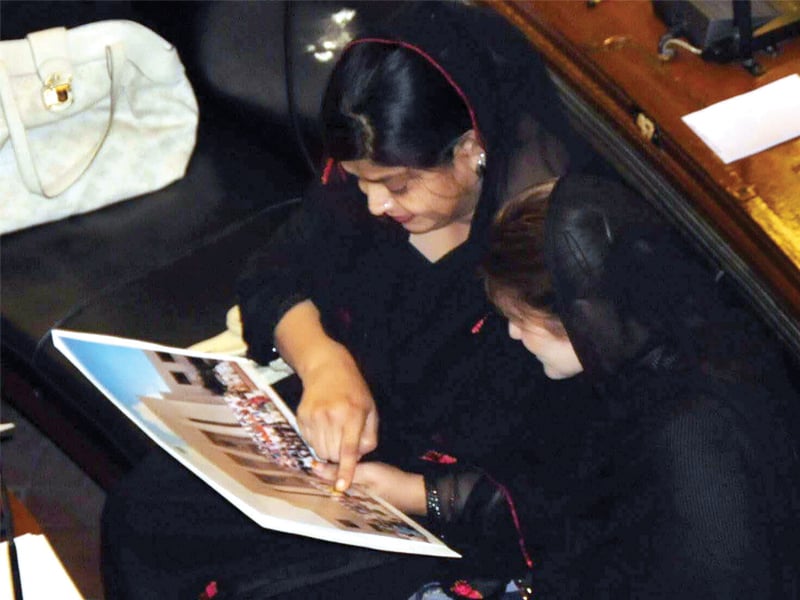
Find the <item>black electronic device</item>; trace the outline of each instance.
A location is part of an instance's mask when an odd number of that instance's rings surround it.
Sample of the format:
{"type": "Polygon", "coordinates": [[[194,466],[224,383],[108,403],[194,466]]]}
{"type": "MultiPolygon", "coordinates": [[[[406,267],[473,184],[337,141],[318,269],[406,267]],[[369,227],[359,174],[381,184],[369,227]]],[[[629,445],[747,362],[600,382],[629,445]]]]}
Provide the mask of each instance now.
{"type": "Polygon", "coordinates": [[[701,56],[705,60],[716,62],[727,62],[738,60],[754,75],[764,71],[752,56],[758,51],[776,52],[778,42],[793,36],[800,35],[800,1],[792,0],[652,0],[654,12],[670,29],[659,41],[659,55],[667,61],[675,54],[674,47],[681,47],[701,56]]]}

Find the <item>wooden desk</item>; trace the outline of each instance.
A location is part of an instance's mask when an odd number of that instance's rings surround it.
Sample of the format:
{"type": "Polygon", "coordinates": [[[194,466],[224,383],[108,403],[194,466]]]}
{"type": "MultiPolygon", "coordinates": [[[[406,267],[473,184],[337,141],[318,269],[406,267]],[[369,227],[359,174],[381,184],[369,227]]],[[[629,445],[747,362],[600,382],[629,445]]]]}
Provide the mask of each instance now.
{"type": "Polygon", "coordinates": [[[800,139],[796,139],[726,166],[681,120],[682,116],[717,102],[759,87],[793,73],[800,73],[800,38],[782,42],[778,56],[756,55],[766,72],[755,78],[737,63],[713,64],[682,50],[668,63],[658,58],[657,43],[668,27],[654,15],[651,2],[605,0],[592,7],[580,0],[503,1],[490,4],[523,31],[546,60],[574,120],[627,179],[667,211],[695,240],[739,281],[768,321],[800,356],[800,139]],[[643,117],[653,123],[657,135],[649,138],[636,122],[643,117]]]}
{"type": "MultiPolygon", "coordinates": [[[[44,537],[35,540],[34,544],[25,544],[26,552],[20,550],[21,541],[16,545],[19,556],[25,556],[25,561],[22,570],[26,578],[22,588],[28,591],[30,585],[36,597],[41,598],[48,594],[53,597],[78,600],[83,597],[65,569],[58,556],[52,549],[48,540],[44,537]],[[32,580],[41,577],[41,581],[31,582],[31,563],[36,570],[32,580]]],[[[8,498],[14,520],[15,540],[27,534],[40,535],[44,533],[35,517],[20,500],[9,491],[8,498]]]]}
{"type": "Polygon", "coordinates": [[[38,522],[31,512],[27,508],[13,493],[9,492],[9,500],[14,520],[14,529],[17,536],[28,533],[35,534],[41,534],[42,530],[38,522]]]}

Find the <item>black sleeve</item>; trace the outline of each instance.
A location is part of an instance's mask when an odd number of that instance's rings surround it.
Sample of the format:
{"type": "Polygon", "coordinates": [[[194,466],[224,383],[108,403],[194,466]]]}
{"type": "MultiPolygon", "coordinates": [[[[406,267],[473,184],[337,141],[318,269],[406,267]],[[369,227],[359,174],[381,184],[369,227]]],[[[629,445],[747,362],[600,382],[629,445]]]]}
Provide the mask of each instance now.
{"type": "Polygon", "coordinates": [[[462,555],[462,559],[443,564],[438,576],[444,590],[450,590],[459,581],[469,580],[471,586],[486,598],[499,597],[509,579],[525,573],[525,563],[515,542],[517,536],[512,516],[501,486],[481,469],[449,465],[435,465],[424,474],[427,502],[427,526],[444,541],[462,555]]]}
{"type": "Polygon", "coordinates": [[[453,568],[452,579],[459,579],[465,576],[498,579],[504,581],[524,575],[539,558],[538,550],[561,539],[563,532],[563,506],[565,499],[560,491],[549,490],[537,484],[535,468],[531,465],[503,481],[496,479],[482,468],[474,467],[437,465],[424,473],[427,502],[427,523],[430,529],[463,555],[463,560],[453,568]]]}
{"type": "Polygon", "coordinates": [[[275,327],[286,311],[299,302],[310,297],[309,281],[310,253],[313,246],[316,226],[314,216],[310,211],[308,202],[303,201],[283,225],[274,233],[269,242],[262,250],[249,259],[237,283],[237,292],[243,328],[243,336],[248,346],[248,355],[256,361],[265,363],[275,358],[273,350],[273,335],[275,327]]]}
{"type": "Polygon", "coordinates": [[[359,194],[354,180],[348,178],[327,185],[317,184],[310,188],[299,207],[274,233],[261,251],[250,258],[237,283],[237,293],[241,314],[244,338],[248,345],[249,356],[258,362],[267,362],[275,357],[273,346],[274,329],[285,313],[296,304],[306,299],[316,300],[314,296],[326,287],[318,283],[339,269],[336,261],[342,258],[344,248],[354,247],[349,241],[357,237],[364,224],[365,204],[359,201],[359,194]]]}
{"type": "Polygon", "coordinates": [[[242,321],[243,336],[248,346],[248,355],[255,360],[264,363],[273,359],[273,333],[278,322],[287,310],[311,295],[308,286],[308,259],[313,242],[314,220],[304,201],[277,230],[264,248],[249,259],[237,283],[237,292],[242,321]]]}
{"type": "MultiPolygon", "coordinates": [[[[521,577],[529,568],[529,560],[538,570],[544,552],[554,548],[560,552],[570,534],[569,516],[585,498],[583,476],[592,467],[584,463],[598,460],[593,448],[591,431],[603,414],[588,384],[580,378],[556,382],[546,379],[537,365],[524,361],[519,367],[530,370],[524,382],[513,376],[507,386],[531,386],[514,401],[494,402],[484,397],[482,403],[492,407],[508,405],[501,419],[493,419],[491,411],[479,412],[481,399],[468,397],[462,413],[474,420],[474,429],[485,427],[495,433],[493,437],[482,436],[479,431],[463,440],[463,444],[476,446],[465,463],[465,445],[448,449],[460,461],[455,464],[428,464],[424,470],[427,491],[436,489],[442,518],[438,519],[428,510],[430,528],[465,557],[454,568],[465,575],[474,574],[504,578],[521,577]]],[[[504,385],[486,385],[493,394],[503,396],[504,385]]]]}

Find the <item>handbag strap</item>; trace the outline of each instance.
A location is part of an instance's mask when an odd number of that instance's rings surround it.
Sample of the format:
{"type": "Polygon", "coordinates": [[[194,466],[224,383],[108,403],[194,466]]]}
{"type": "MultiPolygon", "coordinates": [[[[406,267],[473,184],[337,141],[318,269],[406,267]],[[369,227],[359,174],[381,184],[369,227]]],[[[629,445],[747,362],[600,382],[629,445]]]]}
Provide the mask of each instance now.
{"type": "Polygon", "coordinates": [[[59,177],[60,181],[55,185],[46,187],[42,184],[32,155],[23,123],[12,90],[11,81],[4,63],[0,60],[0,101],[8,127],[17,162],[17,166],[22,180],[30,192],[49,198],[58,196],[78,181],[94,161],[108,136],[112,125],[116,108],[122,89],[122,75],[125,58],[124,50],[121,43],[115,43],[105,47],[107,65],[110,82],[110,105],[107,123],[99,139],[88,153],[59,177]]]}

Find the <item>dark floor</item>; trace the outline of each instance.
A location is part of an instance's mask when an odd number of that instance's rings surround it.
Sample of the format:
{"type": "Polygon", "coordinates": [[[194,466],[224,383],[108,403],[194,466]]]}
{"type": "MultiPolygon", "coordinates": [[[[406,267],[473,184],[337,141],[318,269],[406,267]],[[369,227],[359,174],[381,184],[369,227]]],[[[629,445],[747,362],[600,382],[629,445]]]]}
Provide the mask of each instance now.
{"type": "Polygon", "coordinates": [[[9,437],[4,437],[0,451],[0,459],[8,488],[24,503],[37,519],[51,544],[78,588],[87,600],[103,600],[99,569],[99,518],[105,495],[102,489],[93,481],[31,423],[26,420],[7,402],[0,406],[0,421],[16,423],[9,437]]]}

